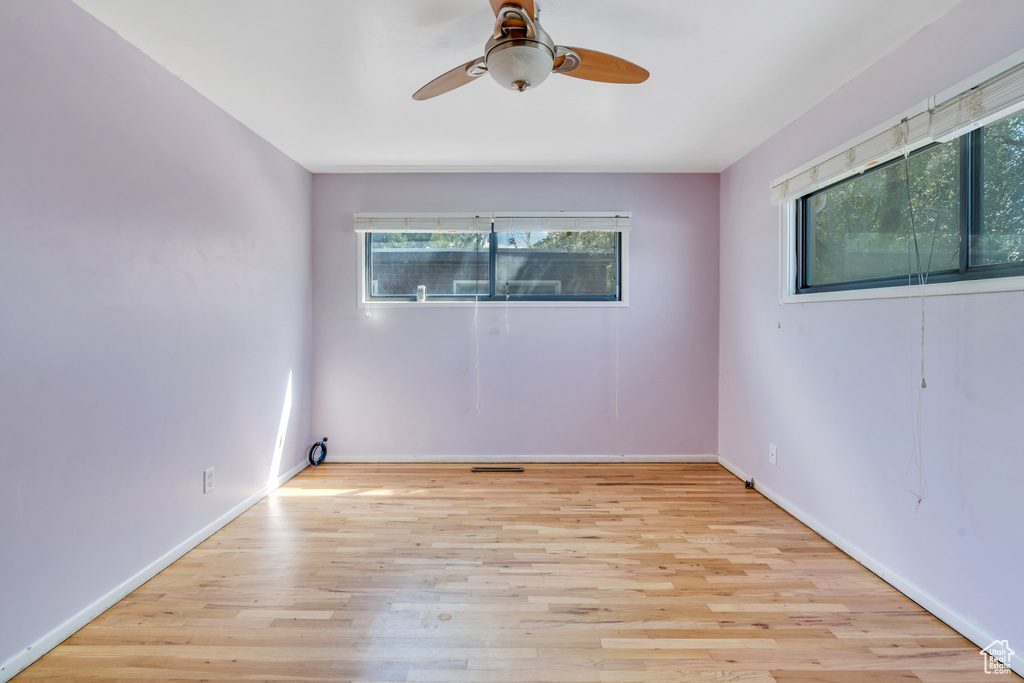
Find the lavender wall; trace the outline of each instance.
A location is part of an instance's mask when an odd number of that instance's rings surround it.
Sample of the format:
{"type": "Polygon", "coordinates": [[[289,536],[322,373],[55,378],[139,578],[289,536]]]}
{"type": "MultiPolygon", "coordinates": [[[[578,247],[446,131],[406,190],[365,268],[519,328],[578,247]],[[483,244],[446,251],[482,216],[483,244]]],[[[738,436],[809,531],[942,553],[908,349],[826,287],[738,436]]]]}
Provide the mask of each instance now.
{"type": "Polygon", "coordinates": [[[67,0],[3,0],[0,11],[0,411],[0,666],[24,655],[27,648],[266,486],[273,466],[285,472],[301,464],[309,437],[311,340],[310,175],[67,0]],[[294,399],[281,463],[272,463],[289,377],[294,399]],[[202,494],[202,471],[216,466],[216,490],[202,494]]]}
{"type": "Polygon", "coordinates": [[[301,465],[311,429],[330,436],[334,458],[721,454],[809,517],[983,635],[1024,643],[1015,588],[1024,556],[1011,535],[1024,512],[1012,484],[1024,471],[1019,429],[1024,293],[980,294],[929,299],[925,356],[928,378],[922,425],[929,493],[919,508],[904,483],[912,449],[910,401],[919,346],[919,302],[902,300],[777,305],[778,214],[767,202],[769,181],[1023,46],[1024,6],[1015,0],[969,0],[722,175],[711,175],[310,175],[65,0],[6,0],[0,8],[0,424],[0,666],[259,492],[273,475],[301,465]],[[375,308],[368,319],[356,305],[357,246],[353,211],[631,210],[630,307],[615,309],[515,308],[483,308],[475,340],[472,308],[375,308]],[[273,456],[290,376],[292,400],[282,461],[273,456]],[[217,489],[201,494],[201,471],[217,469],[217,489]],[[619,420],[615,419],[616,326],[619,340],[619,420]],[[779,467],[767,467],[767,443],[780,445],[779,467]],[[480,411],[477,415],[476,338],[480,355],[480,411]]]}
{"type": "Polygon", "coordinates": [[[923,393],[922,433],[927,495],[920,507],[909,489],[917,484],[916,469],[910,465],[913,452],[911,398],[919,381],[921,299],[778,305],[778,211],[768,203],[770,181],[1024,47],[1024,4],[1014,0],[968,0],[725,172],[721,184],[721,358],[719,443],[721,456],[905,586],[976,639],[998,638],[1024,644],[1019,587],[1024,554],[1016,533],[1024,514],[1019,482],[1024,476],[1024,448],[1020,435],[1024,365],[1024,292],[933,297],[926,301],[925,365],[928,388],[923,393]],[[778,467],[767,465],[768,443],[779,445],[778,467]]]}
{"type": "Polygon", "coordinates": [[[314,430],[330,437],[331,455],[340,458],[510,456],[715,454],[717,449],[718,175],[494,174],[398,175],[317,175],[313,183],[314,267],[314,430]],[[615,414],[616,310],[609,308],[513,308],[509,314],[510,331],[506,331],[504,308],[481,308],[479,321],[481,411],[477,415],[473,308],[432,307],[372,309],[370,319],[357,306],[357,238],[353,230],[353,211],[481,211],[485,210],[625,210],[633,212],[633,229],[629,241],[630,303],[619,311],[619,420],[615,414]]]}

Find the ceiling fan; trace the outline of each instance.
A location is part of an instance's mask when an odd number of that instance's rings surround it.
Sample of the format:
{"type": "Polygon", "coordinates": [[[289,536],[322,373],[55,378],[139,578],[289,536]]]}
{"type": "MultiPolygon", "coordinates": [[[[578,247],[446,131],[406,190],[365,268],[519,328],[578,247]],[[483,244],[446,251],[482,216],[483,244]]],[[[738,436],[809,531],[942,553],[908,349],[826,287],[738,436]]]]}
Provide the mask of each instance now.
{"type": "Polygon", "coordinates": [[[648,71],[628,61],[605,53],[574,47],[556,46],[539,23],[539,9],[533,0],[490,0],[496,19],[493,35],[487,40],[484,56],[457,67],[426,84],[413,95],[414,100],[426,100],[467,84],[488,72],[502,87],[521,92],[539,86],[552,72],[590,81],[631,84],[641,83],[649,77],[648,71]]]}

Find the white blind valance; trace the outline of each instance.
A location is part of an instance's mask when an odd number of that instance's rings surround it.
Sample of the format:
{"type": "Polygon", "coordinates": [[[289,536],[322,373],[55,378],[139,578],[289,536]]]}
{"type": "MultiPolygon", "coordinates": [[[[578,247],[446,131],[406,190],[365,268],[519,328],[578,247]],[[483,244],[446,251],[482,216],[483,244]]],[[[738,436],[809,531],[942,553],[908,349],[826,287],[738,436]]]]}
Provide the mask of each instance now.
{"type": "Polygon", "coordinates": [[[414,214],[384,213],[356,213],[354,222],[356,232],[489,232],[491,227],[491,214],[455,213],[422,213],[414,214]]]}
{"type": "Polygon", "coordinates": [[[929,142],[929,113],[925,112],[901,122],[882,132],[842,151],[803,171],[785,178],[773,184],[771,202],[775,204],[802,196],[819,188],[863,171],[872,166],[903,154],[906,150],[913,149],[929,142]]]}
{"type": "Polygon", "coordinates": [[[490,232],[492,224],[496,232],[564,232],[605,231],[626,232],[630,229],[631,216],[629,212],[501,212],[480,214],[462,213],[360,213],[355,214],[354,224],[356,232],[490,232]]]}
{"type": "Polygon", "coordinates": [[[1024,64],[1020,64],[984,82],[979,85],[909,117],[873,136],[840,150],[822,161],[800,171],[789,174],[773,182],[771,193],[771,204],[777,204],[800,197],[849,176],[858,174],[871,167],[933,142],[944,142],[1013,113],[1024,107],[1024,64]]]}
{"type": "Polygon", "coordinates": [[[626,232],[630,230],[631,214],[627,212],[611,213],[588,213],[553,212],[549,213],[494,213],[494,232],[591,232],[595,231],[614,232],[626,232]]]}
{"type": "Polygon", "coordinates": [[[993,122],[1021,109],[1024,105],[1024,64],[1021,64],[988,81],[938,105],[931,111],[932,135],[936,141],[945,141],[976,128],[993,122]]]}

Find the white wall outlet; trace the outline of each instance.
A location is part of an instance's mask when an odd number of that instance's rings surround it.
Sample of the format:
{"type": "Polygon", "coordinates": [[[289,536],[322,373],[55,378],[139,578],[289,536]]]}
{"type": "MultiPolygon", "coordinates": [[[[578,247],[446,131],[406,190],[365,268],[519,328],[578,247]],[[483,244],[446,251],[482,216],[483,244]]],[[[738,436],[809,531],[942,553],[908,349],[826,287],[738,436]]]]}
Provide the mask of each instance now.
{"type": "Polygon", "coordinates": [[[204,494],[210,492],[214,487],[214,467],[211,467],[204,470],[204,477],[203,490],[204,494]]]}
{"type": "Polygon", "coordinates": [[[776,466],[777,464],[778,449],[776,445],[770,443],[769,448],[769,462],[772,466],[776,466]]]}

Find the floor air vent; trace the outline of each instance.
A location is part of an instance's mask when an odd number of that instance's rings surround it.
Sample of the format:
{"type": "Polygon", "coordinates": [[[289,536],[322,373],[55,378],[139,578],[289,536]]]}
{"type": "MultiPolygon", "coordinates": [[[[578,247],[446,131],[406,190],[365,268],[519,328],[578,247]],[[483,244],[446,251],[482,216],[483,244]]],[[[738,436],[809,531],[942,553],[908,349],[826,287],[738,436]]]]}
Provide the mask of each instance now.
{"type": "Polygon", "coordinates": [[[471,471],[474,472],[524,472],[524,467],[490,467],[480,466],[478,467],[473,467],[471,471]]]}

